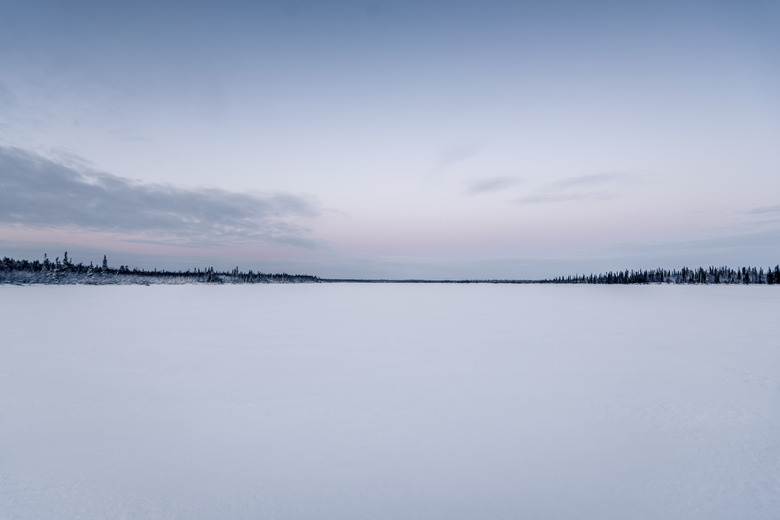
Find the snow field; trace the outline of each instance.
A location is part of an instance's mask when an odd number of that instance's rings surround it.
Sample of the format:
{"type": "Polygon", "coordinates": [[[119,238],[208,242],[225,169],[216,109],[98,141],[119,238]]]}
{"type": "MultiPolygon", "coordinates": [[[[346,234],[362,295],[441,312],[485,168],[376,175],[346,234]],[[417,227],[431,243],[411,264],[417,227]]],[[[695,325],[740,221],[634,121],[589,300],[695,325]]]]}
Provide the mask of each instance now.
{"type": "Polygon", "coordinates": [[[493,518],[771,519],[780,511],[780,291],[766,286],[623,286],[306,284],[254,286],[0,286],[0,519],[204,518],[324,519],[493,518]]]}

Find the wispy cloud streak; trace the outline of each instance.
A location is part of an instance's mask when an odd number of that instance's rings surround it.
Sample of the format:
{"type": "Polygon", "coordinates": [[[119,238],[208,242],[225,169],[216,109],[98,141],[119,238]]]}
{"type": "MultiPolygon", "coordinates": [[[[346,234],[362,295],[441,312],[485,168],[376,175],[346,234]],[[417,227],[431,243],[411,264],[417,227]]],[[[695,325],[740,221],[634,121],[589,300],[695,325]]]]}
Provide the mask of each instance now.
{"type": "Polygon", "coordinates": [[[601,201],[616,198],[623,187],[641,183],[646,181],[645,176],[626,173],[603,173],[582,175],[560,179],[549,183],[541,187],[537,192],[513,200],[514,204],[521,205],[542,204],[566,202],[576,202],[601,201]]]}
{"type": "Polygon", "coordinates": [[[553,183],[553,187],[564,188],[570,188],[587,187],[609,185],[630,183],[638,180],[637,176],[631,175],[624,173],[601,173],[599,174],[588,174],[570,177],[559,180],[553,183]]]}
{"type": "Polygon", "coordinates": [[[577,193],[559,194],[545,194],[522,197],[513,200],[516,205],[526,205],[565,202],[594,201],[599,201],[613,198],[614,194],[603,192],[581,194],[577,193]]]}
{"type": "Polygon", "coordinates": [[[302,197],[288,194],[261,195],[231,192],[213,188],[190,189],[158,184],[144,184],[102,172],[89,171],[54,161],[24,150],[0,147],[0,222],[47,228],[68,228],[142,236],[182,245],[207,246],[261,242],[311,247],[316,243],[307,236],[305,222],[319,213],[316,205],[302,197]]]}
{"type": "Polygon", "coordinates": [[[745,212],[750,215],[780,215],[780,205],[776,205],[772,206],[765,206],[753,208],[745,212]]]}
{"type": "Polygon", "coordinates": [[[475,195],[485,193],[501,191],[516,185],[519,181],[517,178],[504,176],[505,177],[494,177],[472,181],[466,190],[466,194],[471,195],[475,195]]]}

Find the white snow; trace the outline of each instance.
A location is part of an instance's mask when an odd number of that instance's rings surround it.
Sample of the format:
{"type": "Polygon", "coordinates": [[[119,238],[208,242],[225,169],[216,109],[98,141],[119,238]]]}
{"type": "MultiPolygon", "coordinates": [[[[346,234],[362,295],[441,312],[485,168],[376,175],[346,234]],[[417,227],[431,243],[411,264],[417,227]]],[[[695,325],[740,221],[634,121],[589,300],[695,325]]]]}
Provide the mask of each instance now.
{"type": "Polygon", "coordinates": [[[328,285],[326,284],[245,286],[0,286],[0,519],[396,519],[403,518],[448,519],[775,519],[780,503],[780,288],[761,286],[328,285]]]}

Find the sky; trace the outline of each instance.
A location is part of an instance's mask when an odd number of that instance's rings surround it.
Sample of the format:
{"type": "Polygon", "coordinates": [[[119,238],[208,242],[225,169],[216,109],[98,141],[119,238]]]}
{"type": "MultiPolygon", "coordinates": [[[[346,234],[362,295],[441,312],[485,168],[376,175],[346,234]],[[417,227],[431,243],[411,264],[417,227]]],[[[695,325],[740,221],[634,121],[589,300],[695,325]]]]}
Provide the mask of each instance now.
{"type": "Polygon", "coordinates": [[[774,1],[414,1],[122,2],[1,0],[0,5],[0,256],[39,258],[68,253],[75,262],[99,261],[105,253],[112,265],[173,268],[212,267],[294,272],[330,277],[419,278],[531,278],[622,269],[711,265],[776,265],[780,260],[780,3],[774,1]]]}

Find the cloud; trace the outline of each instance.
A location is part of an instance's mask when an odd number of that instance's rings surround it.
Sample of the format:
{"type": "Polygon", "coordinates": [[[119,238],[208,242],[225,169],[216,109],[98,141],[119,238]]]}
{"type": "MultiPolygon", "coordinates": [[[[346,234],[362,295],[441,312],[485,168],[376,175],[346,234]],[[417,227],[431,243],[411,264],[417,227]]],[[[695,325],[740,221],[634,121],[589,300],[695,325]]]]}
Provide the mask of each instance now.
{"type": "Polygon", "coordinates": [[[558,188],[573,188],[608,185],[631,183],[639,180],[638,176],[625,173],[602,173],[598,174],[588,174],[570,177],[558,180],[552,184],[558,188]]]}
{"type": "Polygon", "coordinates": [[[536,193],[514,199],[513,204],[522,205],[569,202],[578,202],[601,201],[616,198],[620,190],[626,186],[646,182],[646,176],[626,173],[603,173],[599,174],[587,174],[560,179],[546,184],[539,188],[536,193]]]}
{"type": "Polygon", "coordinates": [[[776,205],[772,206],[766,206],[753,208],[747,211],[746,210],[746,214],[753,215],[780,215],[780,205],[776,205]]]}
{"type": "Polygon", "coordinates": [[[588,201],[599,201],[614,198],[614,194],[603,192],[581,194],[577,193],[561,194],[545,194],[533,195],[514,199],[513,202],[518,205],[526,205],[565,202],[588,201]]]}
{"type": "Polygon", "coordinates": [[[449,166],[468,159],[477,155],[481,150],[481,146],[476,143],[465,143],[453,146],[439,152],[439,164],[442,166],[449,166]]]}
{"type": "Polygon", "coordinates": [[[308,237],[304,223],[319,214],[315,204],[305,198],[288,194],[263,195],[231,192],[214,188],[188,189],[166,185],[141,183],[105,173],[82,169],[70,161],[57,162],[20,149],[0,147],[0,223],[47,228],[76,228],[82,230],[137,235],[171,244],[197,246],[233,245],[252,243],[281,244],[310,247],[316,242],[308,237]]]}
{"type": "Polygon", "coordinates": [[[429,173],[430,176],[434,176],[459,165],[467,161],[480,154],[482,150],[482,146],[476,142],[465,142],[449,146],[441,150],[436,154],[435,163],[429,173]]]}
{"type": "Polygon", "coordinates": [[[514,177],[499,176],[473,181],[466,190],[466,194],[471,195],[500,191],[515,185],[519,182],[519,179],[514,177]]]}
{"type": "Polygon", "coordinates": [[[657,265],[669,266],[674,264],[691,266],[706,265],[727,265],[733,267],[745,265],[776,265],[780,256],[780,226],[774,226],[756,231],[751,224],[746,223],[740,226],[710,230],[710,236],[701,238],[693,237],[687,240],[674,240],[658,242],[634,243],[621,243],[615,244],[594,253],[623,258],[635,258],[648,268],[652,261],[657,265]]]}

